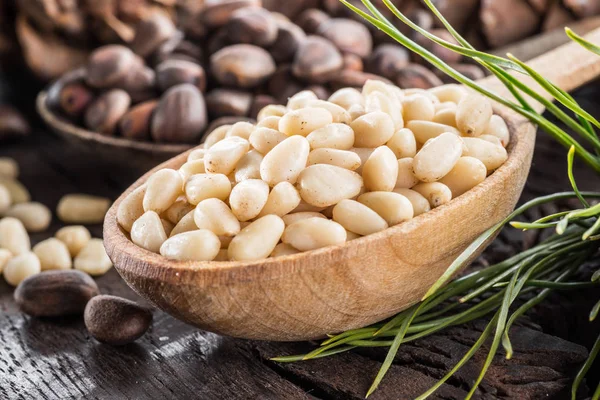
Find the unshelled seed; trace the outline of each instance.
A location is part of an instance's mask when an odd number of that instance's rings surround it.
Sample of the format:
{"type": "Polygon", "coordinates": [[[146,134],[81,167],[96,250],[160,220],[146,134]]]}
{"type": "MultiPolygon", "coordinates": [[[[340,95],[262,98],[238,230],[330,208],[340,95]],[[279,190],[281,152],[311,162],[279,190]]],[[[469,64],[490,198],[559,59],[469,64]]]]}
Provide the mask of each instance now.
{"type": "Polygon", "coordinates": [[[153,112],[154,112],[158,103],[156,100],[151,100],[139,104],[130,109],[121,119],[119,122],[119,130],[122,136],[129,139],[138,140],[148,140],[150,137],[150,124],[153,112]]]}
{"type": "Polygon", "coordinates": [[[19,111],[12,107],[7,105],[2,105],[0,108],[0,141],[5,141],[22,138],[28,136],[31,132],[31,128],[29,124],[19,111]]]}
{"type": "Polygon", "coordinates": [[[290,255],[299,253],[299,251],[291,246],[291,245],[285,243],[281,243],[279,244],[278,244],[270,255],[270,257],[276,257],[290,255]]]}
{"type": "Polygon", "coordinates": [[[333,122],[333,116],[327,109],[321,108],[301,108],[303,109],[294,110],[287,113],[283,116],[279,122],[279,131],[289,136],[296,135],[307,136],[312,132],[333,122]]]}
{"type": "Polygon", "coordinates": [[[164,242],[160,248],[160,254],[169,259],[183,261],[211,261],[216,257],[220,249],[221,244],[217,236],[211,231],[204,229],[182,233],[171,237],[164,242]]]}
{"type": "Polygon", "coordinates": [[[266,154],[261,163],[260,170],[261,178],[271,186],[273,186],[280,182],[286,181],[291,183],[295,183],[299,175],[306,165],[310,149],[310,145],[305,137],[298,135],[294,135],[277,144],[270,152],[266,154]]]}
{"type": "Polygon", "coordinates": [[[413,160],[413,171],[415,176],[422,182],[433,182],[439,180],[450,172],[460,157],[463,151],[463,142],[460,137],[451,132],[446,132],[428,141],[415,156],[413,160]]]}
{"type": "Polygon", "coordinates": [[[58,317],[83,314],[85,308],[88,301],[99,294],[99,289],[95,281],[86,273],[75,270],[58,270],[45,272],[30,277],[22,281],[14,292],[15,302],[23,313],[36,317],[58,317]]]}
{"type": "Polygon", "coordinates": [[[181,219],[171,231],[171,237],[181,233],[190,231],[198,229],[197,225],[195,223],[194,218],[195,210],[192,210],[183,217],[181,219]]]}
{"type": "Polygon", "coordinates": [[[96,49],[90,56],[88,61],[86,77],[87,82],[91,87],[102,88],[111,87],[122,81],[129,71],[134,68],[139,67],[142,61],[127,47],[119,45],[108,45],[96,49]]]}
{"type": "Polygon", "coordinates": [[[471,136],[480,136],[488,126],[491,117],[493,113],[491,101],[482,95],[474,94],[469,94],[462,99],[458,105],[456,113],[456,122],[459,130],[466,135],[471,136]]]}
{"type": "Polygon", "coordinates": [[[206,105],[202,94],[197,87],[191,84],[180,84],[170,88],[164,93],[159,102],[153,115],[151,123],[151,136],[155,141],[160,142],[173,143],[171,142],[187,143],[196,142],[200,137],[207,124],[207,118],[206,105]]]}
{"type": "Polygon", "coordinates": [[[236,136],[232,136],[224,139],[218,142],[209,149],[205,155],[204,159],[205,169],[210,173],[218,173],[227,175],[233,172],[238,162],[249,150],[249,144],[248,140],[236,136]]]}
{"type": "Polygon", "coordinates": [[[176,34],[176,28],[169,16],[164,13],[158,12],[154,12],[140,21],[135,28],[135,36],[129,45],[133,51],[143,57],[147,57],[153,53],[166,41],[176,34]]]}
{"type": "Polygon", "coordinates": [[[267,201],[269,193],[269,186],[263,181],[259,179],[249,179],[241,182],[233,188],[229,197],[229,201],[233,213],[239,221],[247,221],[256,217],[265,205],[267,201]]]}
{"type": "Polygon", "coordinates": [[[319,9],[313,8],[304,10],[301,14],[296,17],[295,21],[306,33],[311,34],[316,33],[320,25],[325,21],[329,20],[330,16],[325,12],[319,9]]]}
{"type": "Polygon", "coordinates": [[[371,34],[365,25],[357,21],[345,18],[333,18],[325,21],[320,24],[317,31],[318,34],[330,40],[340,51],[355,54],[362,58],[368,57],[372,50],[372,39],[371,34]]]}
{"type": "Polygon", "coordinates": [[[503,147],[507,146],[510,140],[510,135],[508,127],[506,123],[503,118],[497,115],[492,115],[488,124],[486,128],[483,133],[487,135],[493,135],[499,139],[503,147]]]}
{"type": "Polygon", "coordinates": [[[362,175],[366,190],[371,191],[392,191],[396,184],[398,176],[398,161],[393,151],[388,146],[380,146],[374,150],[363,166],[362,175]]]}
{"type": "Polygon", "coordinates": [[[393,226],[413,218],[414,214],[412,203],[404,196],[400,194],[392,192],[371,192],[360,195],[356,200],[374,211],[386,221],[389,226],[393,226]]]}
{"type": "Polygon", "coordinates": [[[411,130],[413,133],[417,142],[423,144],[429,140],[438,136],[446,132],[450,132],[460,137],[460,132],[454,127],[433,122],[427,121],[418,121],[414,120],[416,121],[411,121],[407,124],[407,128],[411,130]]]}
{"type": "Polygon", "coordinates": [[[391,138],[386,144],[394,153],[397,159],[408,157],[413,157],[416,155],[417,147],[416,140],[411,130],[406,128],[404,128],[395,132],[391,138]]]}
{"type": "Polygon", "coordinates": [[[138,246],[155,253],[159,252],[161,246],[167,238],[167,236],[159,216],[156,212],[151,210],[145,212],[139,219],[134,222],[131,232],[131,240],[138,246]]]}
{"type": "Polygon", "coordinates": [[[319,148],[310,152],[307,165],[324,164],[334,165],[343,168],[351,170],[355,170],[361,166],[361,159],[357,154],[351,151],[328,148],[319,148]]]}
{"type": "Polygon", "coordinates": [[[55,237],[66,245],[72,258],[76,257],[80,252],[87,244],[91,240],[91,235],[88,229],[81,225],[75,225],[71,226],[67,226],[60,229],[56,232],[55,237]]]}
{"type": "Polygon", "coordinates": [[[355,105],[364,105],[364,99],[361,92],[354,88],[343,88],[338,90],[331,95],[328,100],[330,102],[338,105],[342,107],[348,111],[351,107],[355,105]]]}
{"type": "Polygon", "coordinates": [[[235,89],[219,88],[215,88],[206,95],[206,102],[209,115],[213,118],[232,116],[244,117],[249,114],[253,98],[251,93],[235,89]]]}
{"type": "Polygon", "coordinates": [[[110,199],[102,197],[94,196],[83,194],[67,194],[61,198],[57,206],[57,214],[61,221],[65,223],[76,224],[93,224],[102,223],[105,215],[111,203],[110,199]]]}
{"type": "Polygon", "coordinates": [[[308,211],[303,211],[301,212],[296,212],[283,216],[282,218],[286,226],[288,226],[295,222],[311,218],[328,218],[320,212],[308,211]]]}
{"type": "Polygon", "coordinates": [[[237,44],[223,48],[212,55],[210,59],[210,69],[217,81],[223,85],[244,88],[252,88],[258,86],[274,73],[276,68],[274,60],[267,51],[257,46],[246,44],[237,44]]]}
{"type": "Polygon", "coordinates": [[[130,232],[133,224],[144,212],[143,202],[148,185],[144,184],[127,195],[121,202],[117,210],[117,221],[122,228],[129,232],[130,232]]]}
{"type": "Polygon", "coordinates": [[[278,26],[270,11],[260,7],[244,7],[233,12],[225,27],[229,40],[233,43],[244,43],[253,44],[262,47],[267,47],[274,43],[278,34],[278,26]]]}
{"type": "Polygon", "coordinates": [[[104,93],[97,98],[92,103],[87,109],[84,117],[86,127],[95,132],[107,135],[114,135],[119,121],[127,112],[131,103],[131,99],[128,93],[120,89],[113,89],[104,93]]]}
{"type": "Polygon", "coordinates": [[[455,198],[461,195],[484,181],[487,175],[487,170],[484,164],[476,158],[470,157],[461,157],[450,172],[439,181],[449,187],[452,192],[452,197],[455,198]]]}
{"type": "Polygon", "coordinates": [[[381,111],[375,111],[364,115],[354,120],[350,126],[353,129],[355,136],[354,146],[359,147],[366,147],[375,148],[381,146],[391,139],[395,131],[394,123],[391,117],[387,114],[381,111]]]}
{"type": "Polygon", "coordinates": [[[409,157],[398,159],[398,174],[396,183],[394,189],[403,188],[410,188],[416,185],[420,180],[414,175],[413,168],[414,159],[409,157]]]}
{"type": "Polygon", "coordinates": [[[351,198],[358,195],[363,185],[363,181],[360,175],[352,171],[332,165],[322,164],[310,166],[303,170],[298,177],[298,188],[301,196],[304,201],[311,205],[319,207],[327,207],[335,204],[344,199],[351,198]]]}
{"type": "Polygon", "coordinates": [[[7,283],[12,286],[17,286],[24,280],[41,272],[41,266],[38,258],[33,252],[23,252],[23,253],[16,255],[8,261],[3,270],[3,276],[7,283]]]}
{"type": "Polygon", "coordinates": [[[8,157],[0,157],[0,176],[7,179],[17,179],[19,175],[19,166],[17,162],[13,159],[8,157]]]}
{"type": "Polygon", "coordinates": [[[0,248],[0,272],[1,274],[8,261],[13,257],[12,253],[9,250],[0,248]]]}
{"type": "Polygon", "coordinates": [[[4,185],[0,184],[0,215],[4,215],[9,208],[10,208],[12,204],[12,200],[10,194],[8,190],[4,185]]]}
{"type": "Polygon", "coordinates": [[[251,134],[249,140],[251,145],[260,153],[264,155],[271,151],[273,148],[287,138],[288,136],[280,132],[276,129],[269,128],[265,127],[257,127],[251,134]]]}
{"type": "Polygon", "coordinates": [[[398,72],[409,64],[410,60],[409,52],[403,47],[395,44],[381,44],[370,54],[366,61],[365,69],[369,72],[391,79],[395,77],[398,72]]]}
{"type": "Polygon", "coordinates": [[[329,149],[348,150],[352,148],[354,144],[354,132],[350,126],[342,123],[332,123],[315,130],[308,135],[307,139],[310,145],[311,149],[319,149],[323,148],[329,149]]]}
{"type": "Polygon", "coordinates": [[[339,245],[345,243],[347,237],[346,232],[343,226],[336,222],[325,218],[313,217],[312,218],[302,219],[289,224],[286,228],[282,237],[282,242],[291,246],[301,251],[307,251],[329,246],[334,245],[339,245]]]}
{"type": "Polygon", "coordinates": [[[94,338],[100,342],[118,346],[130,343],[142,336],[148,329],[152,321],[152,312],[148,309],[139,305],[133,301],[118,297],[109,295],[100,295],[94,297],[87,303],[84,313],[84,319],[85,325],[88,331],[94,338]]]}
{"type": "Polygon", "coordinates": [[[0,220],[0,247],[9,250],[14,256],[30,252],[31,247],[30,239],[24,226],[21,221],[15,218],[5,217],[0,220]]]}
{"type": "Polygon", "coordinates": [[[218,236],[232,237],[239,233],[241,228],[240,223],[230,208],[221,200],[215,198],[212,198],[201,201],[197,206],[193,214],[193,219],[195,223],[194,229],[206,229],[211,231],[218,236]]]}
{"type": "Polygon", "coordinates": [[[276,39],[270,47],[270,52],[274,59],[278,63],[288,62],[292,61],[294,56],[305,39],[306,35],[304,31],[295,24],[288,21],[277,21],[277,35],[276,39]]]}
{"type": "Polygon", "coordinates": [[[428,200],[424,196],[417,192],[413,190],[406,188],[395,188],[394,192],[402,195],[408,199],[412,205],[414,213],[414,217],[418,216],[431,210],[431,207],[428,200]]]}
{"type": "Polygon", "coordinates": [[[364,236],[386,229],[388,226],[387,222],[378,214],[373,210],[367,206],[357,201],[345,199],[336,204],[333,210],[333,220],[339,223],[347,230],[364,236]]]}
{"type": "Polygon", "coordinates": [[[8,191],[10,193],[10,197],[13,205],[14,204],[28,202],[32,199],[29,192],[19,181],[11,179],[0,177],[0,185],[4,186],[8,191]]]}
{"type": "Polygon", "coordinates": [[[339,50],[335,47],[333,43],[326,39],[318,36],[308,36],[301,44],[295,56],[292,66],[293,74],[297,77],[315,83],[322,83],[327,81],[343,68],[343,59],[339,50]]]}
{"type": "Polygon", "coordinates": [[[52,215],[49,209],[44,205],[38,202],[28,202],[26,203],[19,203],[12,206],[6,211],[5,216],[17,218],[21,221],[28,232],[42,232],[48,229],[52,219],[52,215]]]}
{"type": "Polygon", "coordinates": [[[411,189],[419,193],[427,199],[432,209],[439,206],[443,205],[449,202],[452,198],[452,193],[450,189],[445,185],[439,182],[432,182],[428,183],[420,183],[411,189]]]}
{"type": "Polygon", "coordinates": [[[68,248],[63,242],[55,238],[49,238],[35,245],[32,250],[37,256],[40,261],[42,271],[43,270],[64,270],[71,269],[72,265],[72,259],[68,248]]]}
{"type": "Polygon", "coordinates": [[[231,242],[228,249],[228,255],[231,260],[240,261],[252,261],[266,258],[271,254],[281,238],[285,228],[285,224],[281,218],[272,214],[261,217],[240,231],[231,242]]]}
{"type": "Polygon", "coordinates": [[[258,216],[261,217],[265,215],[274,214],[282,217],[289,213],[293,210],[300,204],[301,198],[296,188],[290,182],[280,182],[274,186],[268,196],[267,201],[258,216]]]}
{"type": "Polygon", "coordinates": [[[477,138],[468,138],[463,138],[466,148],[463,152],[463,156],[469,156],[474,157],[483,162],[489,172],[490,172],[498,168],[505,162],[508,157],[506,149],[493,143],[477,138]]]}
{"type": "Polygon", "coordinates": [[[223,200],[227,199],[231,191],[231,183],[228,177],[222,174],[196,174],[189,178],[185,185],[185,193],[188,200],[193,206],[205,199],[212,198],[217,198],[223,200]]]}

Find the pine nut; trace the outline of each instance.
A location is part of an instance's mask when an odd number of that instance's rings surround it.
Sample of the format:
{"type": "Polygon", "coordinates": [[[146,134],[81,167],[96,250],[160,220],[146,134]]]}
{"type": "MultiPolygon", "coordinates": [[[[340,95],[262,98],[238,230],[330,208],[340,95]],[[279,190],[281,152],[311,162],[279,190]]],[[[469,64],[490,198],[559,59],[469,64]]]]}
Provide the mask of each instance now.
{"type": "Polygon", "coordinates": [[[229,198],[229,202],[233,213],[239,221],[247,221],[255,218],[266,204],[269,194],[269,186],[263,181],[259,179],[250,179],[241,182],[233,188],[229,198]]]}
{"type": "Polygon", "coordinates": [[[509,143],[510,139],[510,135],[508,127],[506,123],[503,118],[497,115],[492,115],[488,124],[483,134],[496,136],[500,140],[503,147],[506,147],[509,143]]]}
{"type": "Polygon", "coordinates": [[[414,213],[414,217],[415,217],[431,210],[431,207],[428,200],[423,196],[419,193],[413,190],[405,188],[395,188],[394,192],[402,195],[408,199],[411,203],[413,208],[414,213]]]}
{"type": "Polygon", "coordinates": [[[24,280],[29,277],[41,273],[41,265],[37,256],[31,252],[25,252],[14,257],[8,261],[4,268],[3,272],[4,278],[9,285],[13,286],[17,286],[24,280]]]}
{"type": "Polygon", "coordinates": [[[373,93],[378,92],[385,94],[391,100],[401,102],[404,98],[404,92],[397,87],[386,83],[380,80],[369,79],[364,83],[362,90],[362,95],[367,96],[373,93]]]}
{"type": "Polygon", "coordinates": [[[504,147],[502,144],[501,140],[497,137],[496,136],[483,134],[477,138],[487,141],[494,144],[498,146],[504,147]]]}
{"type": "Polygon", "coordinates": [[[17,218],[21,221],[28,232],[43,232],[49,228],[52,218],[52,213],[46,206],[38,202],[29,202],[25,203],[14,204],[5,214],[5,216],[17,218]]]}
{"type": "Polygon", "coordinates": [[[329,98],[328,101],[338,105],[342,107],[347,110],[355,104],[364,105],[364,99],[360,91],[354,88],[342,88],[333,93],[329,98]]]}
{"type": "Polygon", "coordinates": [[[309,153],[308,161],[308,165],[323,164],[328,164],[351,170],[355,170],[361,166],[361,158],[355,153],[350,151],[326,148],[320,148],[314,150],[309,153]]]}
{"type": "Polygon", "coordinates": [[[207,150],[203,148],[196,148],[190,152],[187,159],[188,162],[198,160],[202,160],[206,154],[207,150]]]}
{"type": "Polygon", "coordinates": [[[180,196],[161,216],[173,224],[177,224],[185,215],[194,209],[194,208],[187,200],[184,196],[180,196]]]}
{"type": "Polygon", "coordinates": [[[450,189],[445,185],[439,182],[432,182],[428,183],[420,183],[411,189],[419,193],[427,199],[432,209],[445,204],[449,202],[452,198],[452,193],[450,189]]]}
{"type": "Polygon", "coordinates": [[[325,219],[328,217],[319,212],[305,211],[303,212],[297,212],[285,215],[282,218],[286,226],[288,226],[294,223],[305,219],[314,218],[321,218],[325,219]]]}
{"type": "Polygon", "coordinates": [[[93,224],[102,223],[105,215],[111,203],[109,199],[101,197],[82,194],[68,194],[61,198],[57,206],[57,214],[62,222],[72,224],[93,224]]]}
{"type": "Polygon", "coordinates": [[[145,212],[139,219],[134,222],[131,232],[131,239],[136,245],[152,252],[158,253],[162,244],[167,238],[167,236],[165,232],[160,218],[156,212],[151,210],[145,212]]]}
{"type": "Polygon", "coordinates": [[[411,130],[406,128],[404,128],[395,132],[391,138],[386,144],[394,153],[397,159],[408,157],[414,157],[417,151],[417,146],[415,137],[411,130]]]}
{"type": "Polygon", "coordinates": [[[321,108],[325,109],[331,113],[333,123],[340,123],[347,124],[351,122],[351,118],[349,113],[342,107],[336,104],[327,101],[321,100],[312,100],[307,103],[307,108],[321,108]]]}
{"type": "Polygon", "coordinates": [[[192,205],[196,205],[205,199],[212,198],[217,198],[223,200],[227,199],[231,191],[231,183],[228,177],[222,174],[196,174],[189,178],[185,185],[185,193],[188,200],[192,205]]]}
{"type": "Polygon", "coordinates": [[[381,146],[391,139],[395,131],[394,122],[388,114],[380,111],[374,111],[366,114],[354,120],[350,125],[354,132],[355,136],[354,147],[364,147],[375,148],[381,146]]]}
{"type": "Polygon", "coordinates": [[[431,121],[435,114],[435,107],[432,101],[426,96],[418,94],[405,97],[402,103],[404,120],[406,122],[413,120],[431,121]]]}
{"type": "Polygon", "coordinates": [[[422,182],[436,182],[450,172],[460,157],[463,151],[463,143],[461,138],[452,133],[446,132],[426,143],[413,159],[413,171],[415,176],[422,182]]]}
{"type": "Polygon", "coordinates": [[[366,111],[363,105],[359,104],[354,104],[347,110],[350,115],[351,120],[353,121],[362,116],[366,114],[366,111]]]}
{"type": "Polygon", "coordinates": [[[295,183],[300,173],[305,168],[310,150],[310,146],[306,138],[296,135],[288,138],[277,145],[266,155],[261,163],[260,170],[261,178],[271,186],[273,186],[280,182],[286,181],[291,183],[295,183]]]}
{"type": "Polygon", "coordinates": [[[71,226],[67,226],[60,229],[56,232],[55,237],[66,245],[72,258],[76,257],[79,253],[87,244],[91,238],[91,235],[88,229],[81,225],[75,225],[71,226]]]}
{"type": "Polygon", "coordinates": [[[360,167],[354,171],[358,173],[362,174],[363,167],[365,163],[374,151],[376,149],[372,148],[360,148],[354,147],[349,150],[355,153],[360,157],[361,161],[361,167],[360,167]]]}
{"type": "Polygon", "coordinates": [[[287,112],[287,108],[285,106],[281,105],[267,105],[260,110],[257,116],[257,120],[259,123],[265,119],[266,118],[274,116],[277,117],[281,117],[287,112]]]}
{"type": "Polygon", "coordinates": [[[190,176],[197,174],[205,173],[206,171],[204,159],[199,159],[197,160],[189,161],[184,164],[180,167],[178,171],[182,177],[182,181],[185,182],[189,179],[190,176]]]}
{"type": "Polygon", "coordinates": [[[452,102],[457,104],[468,94],[465,88],[457,84],[448,84],[429,89],[429,93],[430,93],[437,97],[440,102],[452,102]]]}
{"type": "Polygon", "coordinates": [[[30,239],[24,226],[20,220],[10,217],[6,217],[0,220],[0,247],[8,250],[15,256],[29,252],[31,248],[30,239]]]}
{"type": "Polygon", "coordinates": [[[454,127],[433,122],[427,121],[412,121],[407,124],[407,128],[411,130],[413,133],[417,142],[423,144],[429,140],[438,136],[445,132],[449,132],[453,133],[458,136],[460,136],[460,132],[454,127]]]}
{"type": "Polygon", "coordinates": [[[260,165],[263,159],[263,155],[256,150],[251,150],[243,156],[237,164],[234,173],[235,182],[238,183],[244,180],[249,179],[260,179],[260,165]]]}
{"type": "Polygon", "coordinates": [[[183,261],[211,261],[218,255],[221,245],[216,235],[208,230],[203,229],[182,233],[171,237],[164,242],[160,248],[160,254],[169,259],[183,261]]]}
{"type": "Polygon", "coordinates": [[[457,127],[456,120],[456,109],[450,108],[446,108],[437,112],[433,118],[433,122],[444,125],[451,126],[455,128],[457,127]]]}
{"type": "Polygon", "coordinates": [[[198,229],[197,224],[196,226],[194,217],[195,213],[195,210],[192,210],[181,219],[175,226],[171,232],[171,236],[174,236],[178,234],[198,229]]]}
{"type": "Polygon", "coordinates": [[[310,166],[303,170],[298,179],[298,186],[300,194],[303,200],[311,205],[319,207],[325,207],[336,204],[341,200],[351,198],[359,194],[363,183],[362,178],[356,173],[343,168],[325,164],[319,164],[310,166]]]}
{"type": "Polygon", "coordinates": [[[128,232],[130,232],[133,224],[144,212],[143,201],[146,191],[147,185],[145,184],[136,189],[125,197],[121,202],[117,210],[117,221],[122,228],[128,232]]]}
{"type": "Polygon", "coordinates": [[[228,249],[228,255],[231,260],[242,261],[249,261],[258,260],[266,258],[271,254],[281,238],[285,228],[283,220],[279,217],[271,214],[260,218],[253,222],[242,230],[231,242],[228,249]]]}
{"type": "Polygon", "coordinates": [[[378,232],[388,227],[387,222],[373,210],[357,201],[345,199],[336,204],[333,210],[333,220],[342,225],[345,229],[363,236],[378,232]]]}
{"type": "Polygon", "coordinates": [[[0,249],[0,273],[2,273],[5,267],[8,262],[13,256],[11,252],[6,249],[0,249]]]}
{"type": "Polygon", "coordinates": [[[10,179],[4,178],[0,176],[0,185],[2,185],[9,191],[12,204],[22,203],[31,201],[31,197],[29,191],[18,181],[10,179]]]}
{"type": "Polygon", "coordinates": [[[182,176],[176,170],[170,169],[162,169],[153,174],[147,181],[147,186],[143,201],[143,206],[145,211],[154,211],[157,213],[162,213],[171,206],[182,193],[183,186],[184,182],[182,176]]]}
{"type": "Polygon", "coordinates": [[[456,122],[459,130],[466,135],[471,136],[480,136],[488,125],[493,112],[491,101],[487,98],[481,95],[475,94],[470,94],[462,99],[458,105],[456,113],[456,122]]]}
{"type": "Polygon", "coordinates": [[[92,238],[74,259],[74,268],[93,276],[97,276],[104,275],[113,265],[105,250],[102,239],[92,238]]]}
{"type": "Polygon", "coordinates": [[[419,88],[409,88],[403,90],[404,94],[404,98],[405,97],[416,95],[422,95],[428,98],[436,107],[440,104],[440,100],[433,94],[431,93],[427,90],[419,88]]]}
{"type": "Polygon", "coordinates": [[[463,152],[463,156],[470,156],[479,159],[486,166],[488,173],[498,168],[506,161],[508,157],[506,149],[493,143],[477,138],[469,138],[465,137],[463,140],[467,148],[463,152]]]}
{"type": "Polygon", "coordinates": [[[281,118],[282,117],[276,116],[269,116],[259,121],[256,125],[255,129],[263,127],[275,130],[278,130],[279,122],[281,118]]]}
{"type": "Polygon", "coordinates": [[[398,162],[394,153],[386,146],[380,146],[373,152],[363,167],[362,175],[366,190],[371,191],[392,191],[395,187],[398,176],[398,162]]]}
{"type": "Polygon", "coordinates": [[[310,145],[311,149],[327,148],[343,150],[348,150],[352,148],[354,144],[354,133],[351,127],[345,124],[337,123],[333,123],[327,125],[312,132],[306,137],[310,145]]]}
{"type": "Polygon", "coordinates": [[[256,128],[254,132],[251,134],[249,139],[250,143],[254,149],[264,155],[268,153],[277,145],[289,137],[277,130],[265,127],[261,128],[256,128]]]}
{"type": "Polygon", "coordinates": [[[280,243],[275,247],[273,251],[270,255],[270,257],[275,257],[289,255],[295,254],[299,253],[299,251],[293,247],[285,243],[280,243]]]}
{"type": "Polygon", "coordinates": [[[70,253],[66,245],[61,241],[55,238],[49,238],[37,244],[33,247],[33,251],[39,259],[42,270],[64,270],[72,268],[72,261],[70,253]]]}
{"type": "Polygon", "coordinates": [[[212,146],[205,155],[204,160],[206,170],[210,173],[219,173],[227,175],[234,171],[236,165],[239,161],[249,150],[249,141],[240,137],[232,136],[234,137],[228,137],[212,146]]]}
{"type": "Polygon", "coordinates": [[[318,96],[314,92],[310,90],[304,90],[295,94],[288,99],[287,105],[287,109],[292,110],[297,110],[306,107],[308,102],[315,100],[318,100],[318,96]]]}
{"type": "Polygon", "coordinates": [[[300,203],[301,199],[300,195],[295,187],[288,182],[281,182],[275,185],[269,194],[267,201],[258,216],[261,217],[265,215],[274,214],[282,217],[294,210],[300,203]]]}
{"type": "Polygon", "coordinates": [[[412,219],[414,215],[413,207],[410,201],[404,196],[400,194],[392,192],[371,192],[360,195],[357,200],[374,211],[386,221],[389,226],[393,226],[406,221],[412,219]]]}
{"type": "Polygon", "coordinates": [[[241,232],[240,223],[229,207],[222,200],[211,198],[212,199],[207,199],[198,204],[193,215],[193,219],[195,223],[194,229],[204,229],[212,231],[215,235],[222,236],[233,236],[241,232]]]}
{"type": "Polygon", "coordinates": [[[251,134],[255,128],[255,125],[249,122],[245,121],[240,121],[233,124],[230,128],[226,134],[226,138],[229,137],[239,137],[248,140],[251,134]]]}
{"type": "Polygon", "coordinates": [[[333,116],[329,111],[323,108],[302,108],[286,113],[279,122],[279,131],[289,136],[296,135],[306,136],[315,130],[327,125],[333,122],[333,116]]]}
{"type": "Polygon", "coordinates": [[[6,187],[4,185],[0,184],[0,215],[2,215],[9,209],[12,204],[12,201],[10,193],[6,187]]]}
{"type": "Polygon", "coordinates": [[[398,166],[398,172],[397,179],[395,184],[394,189],[403,188],[409,189],[419,183],[419,179],[414,175],[413,170],[413,165],[414,161],[413,158],[408,157],[397,160],[398,166]]]}
{"type": "Polygon", "coordinates": [[[455,198],[461,195],[484,181],[487,175],[487,170],[484,164],[478,159],[471,157],[461,157],[450,172],[439,181],[449,187],[452,192],[452,197],[455,198]]]}
{"type": "Polygon", "coordinates": [[[307,251],[329,246],[334,245],[339,245],[345,243],[346,239],[346,230],[339,223],[323,218],[310,218],[300,220],[291,224],[286,227],[282,237],[282,242],[291,246],[301,251],[307,251]]]}
{"type": "Polygon", "coordinates": [[[402,104],[395,97],[389,96],[379,91],[375,91],[365,96],[365,110],[367,113],[378,112],[383,112],[390,116],[393,122],[394,130],[400,129],[404,127],[404,122],[402,114],[402,104]]]}
{"type": "Polygon", "coordinates": [[[206,150],[210,149],[213,145],[224,139],[231,125],[223,125],[216,128],[205,137],[203,145],[206,150]]]}
{"type": "Polygon", "coordinates": [[[17,179],[19,175],[19,165],[14,159],[6,157],[0,157],[0,176],[7,179],[17,179]]]}
{"type": "MultiPolygon", "coordinates": [[[[453,110],[455,113],[457,108],[458,107],[456,103],[448,101],[446,102],[440,103],[438,99],[438,103],[434,103],[436,114],[439,112],[446,110],[453,110]]],[[[455,120],[454,123],[455,125],[455,120]]]]}

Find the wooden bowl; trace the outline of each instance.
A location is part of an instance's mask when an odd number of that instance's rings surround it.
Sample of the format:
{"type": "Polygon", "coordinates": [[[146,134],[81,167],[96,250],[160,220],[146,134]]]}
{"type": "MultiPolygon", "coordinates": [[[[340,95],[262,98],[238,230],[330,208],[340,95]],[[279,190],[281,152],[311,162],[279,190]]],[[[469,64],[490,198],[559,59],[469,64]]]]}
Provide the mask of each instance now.
{"type": "Polygon", "coordinates": [[[107,164],[126,167],[128,172],[136,173],[136,177],[154,167],[158,164],[167,160],[190,149],[194,145],[186,144],[167,144],[144,141],[136,141],[120,137],[106,136],[77,126],[59,115],[47,106],[47,92],[43,91],[38,94],[36,101],[37,111],[47,125],[57,134],[69,143],[75,146],[95,159],[100,159],[107,164]]]}
{"type": "MultiPolygon", "coordinates": [[[[120,274],[133,289],[160,308],[180,319],[206,330],[242,338],[285,341],[316,339],[328,334],[368,325],[391,316],[418,301],[458,255],[481,233],[507,216],[513,209],[520,195],[530,167],[534,146],[536,128],[521,117],[500,107],[495,110],[507,120],[511,134],[508,160],[480,185],[445,205],[401,224],[342,245],[254,262],[182,262],[172,261],[134,245],[116,222],[116,210],[125,196],[144,183],[152,172],[145,175],[117,200],[107,214],[104,227],[104,242],[108,253],[120,274]]],[[[535,60],[531,65],[565,90],[570,90],[600,74],[600,58],[573,44],[558,49],[535,60]]],[[[177,168],[185,162],[187,154],[181,154],[156,168],[177,168]]],[[[483,84],[502,92],[496,80],[485,80],[483,84]]],[[[600,31],[596,31],[587,38],[600,43],[600,31]]]]}

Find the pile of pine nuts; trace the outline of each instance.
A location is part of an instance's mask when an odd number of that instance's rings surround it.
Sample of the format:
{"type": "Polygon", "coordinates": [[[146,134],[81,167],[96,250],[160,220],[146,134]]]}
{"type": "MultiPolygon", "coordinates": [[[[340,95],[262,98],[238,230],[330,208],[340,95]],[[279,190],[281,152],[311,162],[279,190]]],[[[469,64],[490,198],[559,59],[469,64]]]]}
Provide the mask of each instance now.
{"type": "Polygon", "coordinates": [[[103,275],[113,266],[106,253],[101,239],[92,238],[88,229],[81,224],[92,224],[101,223],[111,203],[109,199],[81,194],[67,194],[60,199],[57,208],[57,215],[62,222],[75,225],[66,226],[58,230],[54,237],[41,241],[32,247],[29,233],[45,232],[50,226],[52,219],[52,212],[43,204],[31,201],[30,192],[17,180],[19,173],[19,167],[15,160],[8,158],[0,158],[0,230],[0,271],[9,285],[16,286],[26,278],[48,270],[66,270],[74,268],[94,276],[103,275]]]}
{"type": "Polygon", "coordinates": [[[245,122],[222,126],[209,133],[203,145],[189,153],[187,161],[179,170],[163,169],[153,174],[146,183],[128,195],[119,206],[117,220],[136,245],[174,260],[203,261],[249,261],[290,254],[335,245],[383,230],[445,204],[476,186],[506,161],[509,131],[504,119],[493,114],[491,101],[458,85],[448,85],[428,90],[413,89],[407,91],[372,79],[362,89],[344,88],[332,94],[328,101],[319,100],[312,91],[303,91],[290,98],[286,106],[268,105],[259,112],[257,125],[245,122]]]}

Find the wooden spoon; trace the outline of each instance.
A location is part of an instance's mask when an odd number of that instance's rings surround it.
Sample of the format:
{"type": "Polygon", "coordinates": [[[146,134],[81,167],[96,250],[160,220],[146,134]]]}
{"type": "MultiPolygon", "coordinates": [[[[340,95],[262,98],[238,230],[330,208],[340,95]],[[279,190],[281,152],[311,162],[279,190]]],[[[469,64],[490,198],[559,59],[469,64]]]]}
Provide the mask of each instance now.
{"type": "MultiPolygon", "coordinates": [[[[123,198],[146,181],[157,168],[179,168],[186,160],[187,152],[164,163],[141,178],[115,202],[105,218],[104,241],[108,253],[120,274],[133,289],[160,308],[180,319],[206,330],[243,338],[288,341],[320,338],[328,334],[368,325],[386,318],[417,302],[457,256],[481,233],[507,216],[513,209],[520,195],[528,173],[533,153],[536,128],[518,115],[497,106],[496,111],[507,119],[511,133],[508,161],[481,184],[447,204],[402,224],[339,246],[254,262],[181,262],[171,261],[135,246],[116,222],[116,211],[123,198]]],[[[571,90],[600,74],[600,58],[574,44],[568,44],[532,61],[531,65],[543,75],[565,90],[571,90]]],[[[488,79],[481,82],[505,94],[504,88],[494,79],[488,79]]],[[[587,39],[600,44],[600,30],[595,30],[587,39]]]]}

